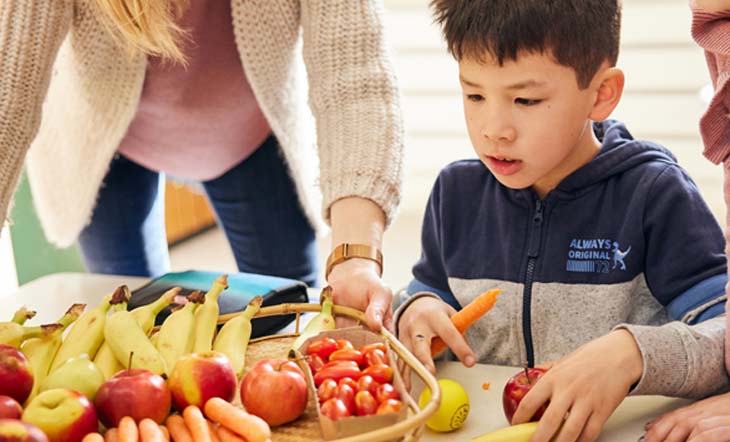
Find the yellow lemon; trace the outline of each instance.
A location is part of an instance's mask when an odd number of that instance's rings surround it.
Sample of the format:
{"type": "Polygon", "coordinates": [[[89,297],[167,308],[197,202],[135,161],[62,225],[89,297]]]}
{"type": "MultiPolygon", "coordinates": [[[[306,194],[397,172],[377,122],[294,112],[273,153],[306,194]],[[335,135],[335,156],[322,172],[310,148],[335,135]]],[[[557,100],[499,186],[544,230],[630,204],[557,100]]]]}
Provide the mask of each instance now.
{"type": "MultiPolygon", "coordinates": [[[[452,431],[461,427],[466,419],[470,410],[469,398],[464,388],[458,382],[448,379],[439,379],[438,382],[442,394],[440,406],[434,415],[427,421],[426,425],[431,429],[438,432],[447,432],[452,431]]],[[[420,395],[418,403],[420,408],[424,408],[431,399],[431,391],[427,386],[420,395]]]]}

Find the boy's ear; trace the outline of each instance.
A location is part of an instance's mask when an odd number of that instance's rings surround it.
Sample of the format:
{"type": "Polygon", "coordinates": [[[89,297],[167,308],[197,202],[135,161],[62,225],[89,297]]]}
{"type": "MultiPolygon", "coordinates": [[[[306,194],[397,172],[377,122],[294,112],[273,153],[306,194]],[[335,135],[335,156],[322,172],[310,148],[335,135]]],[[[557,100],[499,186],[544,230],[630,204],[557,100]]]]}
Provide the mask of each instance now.
{"type": "Polygon", "coordinates": [[[594,81],[597,88],[595,101],[588,117],[594,121],[602,121],[608,118],[619,102],[624,88],[624,74],[619,68],[610,67],[599,72],[594,81]]]}

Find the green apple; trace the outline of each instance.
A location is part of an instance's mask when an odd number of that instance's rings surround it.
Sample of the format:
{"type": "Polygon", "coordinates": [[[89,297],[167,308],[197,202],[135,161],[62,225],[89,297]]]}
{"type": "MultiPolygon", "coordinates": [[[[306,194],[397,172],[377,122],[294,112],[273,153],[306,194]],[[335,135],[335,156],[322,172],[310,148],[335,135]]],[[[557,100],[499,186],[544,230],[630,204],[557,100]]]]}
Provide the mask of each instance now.
{"type": "Polygon", "coordinates": [[[89,400],[93,402],[97,391],[104,381],[104,376],[100,369],[85,355],[72,358],[51,372],[41,384],[39,391],[41,392],[57,388],[67,388],[78,391],[85,395],[89,400]]]}
{"type": "Polygon", "coordinates": [[[74,390],[62,388],[44,391],[30,401],[23,413],[22,420],[36,426],[48,436],[49,442],[80,442],[86,434],[98,431],[98,424],[96,412],[93,403],[84,395],[74,390]]]}

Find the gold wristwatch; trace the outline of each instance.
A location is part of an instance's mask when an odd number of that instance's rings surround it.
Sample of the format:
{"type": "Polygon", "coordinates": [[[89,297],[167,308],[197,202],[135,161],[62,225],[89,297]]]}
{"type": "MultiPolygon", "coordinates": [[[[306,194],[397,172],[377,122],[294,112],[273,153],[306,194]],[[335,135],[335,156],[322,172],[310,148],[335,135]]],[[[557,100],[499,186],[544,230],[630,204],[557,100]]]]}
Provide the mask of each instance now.
{"type": "Polygon", "coordinates": [[[346,260],[353,258],[361,258],[370,260],[376,262],[379,267],[379,273],[382,277],[383,265],[383,260],[382,253],[374,246],[363,244],[342,243],[334,248],[327,259],[326,268],[325,279],[327,279],[333,267],[338,264],[346,260]]]}

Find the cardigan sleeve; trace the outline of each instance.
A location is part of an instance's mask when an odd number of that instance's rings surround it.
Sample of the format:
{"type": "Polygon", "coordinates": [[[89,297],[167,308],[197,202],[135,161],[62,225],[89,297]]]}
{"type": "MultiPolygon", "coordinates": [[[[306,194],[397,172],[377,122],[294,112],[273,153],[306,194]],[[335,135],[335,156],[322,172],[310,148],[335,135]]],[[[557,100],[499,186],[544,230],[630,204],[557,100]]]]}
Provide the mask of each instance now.
{"type": "Polygon", "coordinates": [[[43,101],[49,85],[53,63],[59,48],[70,27],[73,15],[73,0],[12,0],[2,2],[0,9],[0,82],[0,215],[3,221],[8,215],[11,201],[22,167],[26,153],[38,130],[41,118],[43,101]]]}
{"type": "Polygon", "coordinates": [[[387,53],[382,16],[382,0],[302,0],[303,53],[309,81],[309,101],[316,121],[318,150],[320,158],[320,184],[323,195],[323,217],[329,222],[330,205],[343,197],[358,196],[371,199],[381,207],[386,216],[386,224],[391,222],[400,200],[403,163],[403,148],[402,121],[396,79],[387,53]]]}

